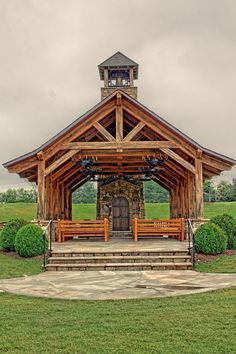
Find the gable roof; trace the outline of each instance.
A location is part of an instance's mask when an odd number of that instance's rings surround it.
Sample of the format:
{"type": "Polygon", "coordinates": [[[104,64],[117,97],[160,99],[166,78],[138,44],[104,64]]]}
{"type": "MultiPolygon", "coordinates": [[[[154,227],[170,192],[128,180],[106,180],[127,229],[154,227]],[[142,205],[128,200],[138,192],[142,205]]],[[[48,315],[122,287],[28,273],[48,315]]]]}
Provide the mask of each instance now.
{"type": "Polygon", "coordinates": [[[192,139],[161,117],[155,113],[150,110],[145,106],[138,101],[134,99],[123,91],[117,90],[97,104],[61,131],[51,138],[38,148],[32,151],[7,162],[2,165],[7,168],[13,165],[26,159],[34,156],[41,151],[45,151],[52,145],[69,132],[85,119],[100,109],[116,96],[118,92],[140,109],[151,116],[157,123],[161,123],[194,147],[201,150],[207,154],[216,158],[218,158],[224,162],[232,165],[236,165],[236,160],[221,154],[209,149],[205,148],[192,139]]]}
{"type": "Polygon", "coordinates": [[[138,79],[138,64],[120,52],[118,51],[110,57],[100,64],[98,66],[101,80],[105,79],[104,78],[104,68],[121,67],[134,67],[134,79],[138,79]]]}

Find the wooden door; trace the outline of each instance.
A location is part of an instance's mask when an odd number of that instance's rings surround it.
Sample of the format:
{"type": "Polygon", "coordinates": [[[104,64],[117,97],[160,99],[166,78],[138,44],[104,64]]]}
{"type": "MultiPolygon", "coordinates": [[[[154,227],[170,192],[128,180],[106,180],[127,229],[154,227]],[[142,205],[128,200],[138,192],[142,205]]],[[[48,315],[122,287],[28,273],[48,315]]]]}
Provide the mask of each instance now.
{"type": "Polygon", "coordinates": [[[112,205],[113,225],[113,230],[116,231],[125,231],[129,230],[129,204],[127,199],[123,197],[116,197],[118,198],[114,198],[112,205]]]}

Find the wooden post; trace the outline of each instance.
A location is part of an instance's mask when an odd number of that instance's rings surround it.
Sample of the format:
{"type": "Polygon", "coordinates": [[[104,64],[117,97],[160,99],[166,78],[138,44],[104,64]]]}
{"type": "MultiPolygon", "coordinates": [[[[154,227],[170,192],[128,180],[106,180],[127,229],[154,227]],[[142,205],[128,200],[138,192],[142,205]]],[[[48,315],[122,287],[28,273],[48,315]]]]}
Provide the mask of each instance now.
{"type": "Polygon", "coordinates": [[[190,218],[194,218],[195,216],[195,206],[194,189],[194,179],[193,175],[189,173],[187,177],[188,181],[188,194],[189,202],[188,215],[190,218]]]}
{"type": "Polygon", "coordinates": [[[116,143],[120,143],[123,139],[123,112],[121,102],[122,98],[120,93],[118,91],[117,95],[117,99],[116,116],[116,143]]]}
{"type": "Polygon", "coordinates": [[[52,218],[51,213],[51,208],[52,200],[51,195],[52,191],[51,180],[51,175],[49,175],[45,177],[46,188],[45,189],[45,197],[46,201],[45,210],[46,219],[48,220],[52,218]]]}
{"type": "Polygon", "coordinates": [[[68,192],[68,219],[71,220],[72,220],[72,194],[70,190],[68,192]]]}
{"type": "Polygon", "coordinates": [[[50,212],[49,210],[50,219],[52,220],[54,219],[53,210],[53,186],[52,175],[50,175],[50,212]]]}
{"type": "Polygon", "coordinates": [[[203,217],[203,179],[202,162],[200,159],[196,158],[195,161],[195,171],[196,169],[195,178],[195,191],[196,209],[196,218],[199,219],[203,217]]]}
{"type": "Polygon", "coordinates": [[[177,189],[176,187],[170,190],[170,203],[172,204],[171,207],[172,214],[171,215],[172,218],[176,218],[178,217],[177,204],[177,189]]]}
{"type": "Polygon", "coordinates": [[[58,242],[61,243],[62,242],[61,237],[61,222],[59,218],[57,223],[58,233],[58,242]]]}
{"type": "Polygon", "coordinates": [[[133,223],[133,229],[134,241],[137,242],[138,240],[138,218],[134,218],[133,223]]]}
{"type": "Polygon", "coordinates": [[[45,218],[45,174],[44,176],[45,168],[45,162],[42,151],[41,152],[37,154],[38,160],[38,180],[37,178],[38,184],[37,203],[37,216],[39,220],[44,220],[45,218]]]}
{"type": "Polygon", "coordinates": [[[104,218],[104,238],[105,242],[108,242],[109,240],[109,222],[107,218],[104,218]]]}
{"type": "Polygon", "coordinates": [[[108,69],[106,68],[104,68],[104,87],[108,87],[108,69]]]}
{"type": "Polygon", "coordinates": [[[181,218],[184,217],[185,211],[185,201],[184,196],[185,198],[184,187],[184,183],[182,180],[179,184],[179,190],[180,206],[180,216],[181,218]]]}
{"type": "Polygon", "coordinates": [[[170,218],[172,219],[174,216],[174,191],[172,188],[169,193],[169,208],[170,218]]]}
{"type": "Polygon", "coordinates": [[[181,218],[181,234],[180,241],[184,241],[185,227],[185,219],[183,218],[181,218]]]}
{"type": "Polygon", "coordinates": [[[134,72],[133,68],[130,68],[130,86],[132,87],[134,84],[133,79],[134,81],[134,72]]]}
{"type": "Polygon", "coordinates": [[[65,190],[64,183],[62,183],[61,188],[61,215],[62,219],[65,219],[65,190]]]}

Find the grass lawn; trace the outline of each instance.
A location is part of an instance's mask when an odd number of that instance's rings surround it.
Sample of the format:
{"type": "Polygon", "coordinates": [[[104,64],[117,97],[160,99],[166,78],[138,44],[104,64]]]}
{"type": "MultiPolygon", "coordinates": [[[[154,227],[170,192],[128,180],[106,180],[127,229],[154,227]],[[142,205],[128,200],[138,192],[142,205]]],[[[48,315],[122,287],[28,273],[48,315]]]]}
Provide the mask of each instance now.
{"type": "Polygon", "coordinates": [[[236,302],[235,304],[236,288],[230,288],[212,292],[178,297],[138,300],[102,301],[87,301],[44,299],[18,296],[0,292],[0,324],[1,328],[0,335],[0,353],[51,353],[100,353],[130,353],[156,353],[170,354],[175,353],[201,353],[212,354],[235,353],[236,342],[235,329],[236,302]]]}
{"type": "Polygon", "coordinates": [[[229,256],[224,255],[214,260],[207,262],[198,264],[195,266],[195,270],[202,272],[207,272],[226,273],[236,273],[236,254],[229,256]]]}
{"type": "Polygon", "coordinates": [[[5,253],[0,253],[0,279],[9,278],[19,277],[27,275],[31,275],[39,273],[43,271],[42,266],[43,261],[42,258],[38,259],[20,258],[16,256],[4,254],[5,253]]]}
{"type": "MultiPolygon", "coordinates": [[[[24,203],[11,203],[7,204],[0,204],[0,221],[7,221],[13,218],[19,217],[23,218],[27,220],[31,220],[36,218],[36,204],[24,203]]],[[[205,203],[205,217],[210,218],[216,215],[226,213],[230,214],[234,217],[236,217],[236,202],[221,202],[217,203],[205,203]]],[[[147,218],[169,218],[169,203],[146,203],[145,205],[147,218]]],[[[96,208],[95,204],[73,204],[73,219],[95,219],[96,215],[96,208]]]]}

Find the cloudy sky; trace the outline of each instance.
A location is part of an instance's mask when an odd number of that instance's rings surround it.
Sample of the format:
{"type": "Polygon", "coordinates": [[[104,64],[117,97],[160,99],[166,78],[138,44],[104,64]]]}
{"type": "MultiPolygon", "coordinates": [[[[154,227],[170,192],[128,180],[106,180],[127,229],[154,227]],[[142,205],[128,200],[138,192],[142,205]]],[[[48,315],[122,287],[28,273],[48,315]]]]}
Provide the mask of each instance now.
{"type": "MultiPolygon", "coordinates": [[[[97,65],[118,50],[140,64],[138,85],[139,93],[137,99],[204,146],[236,159],[236,66],[236,0],[230,0],[61,0],[0,0],[0,164],[34,149],[90,108],[100,100],[100,86],[97,65]]],[[[0,167],[0,191],[10,187],[16,187],[25,182],[0,167]]],[[[222,178],[236,177],[236,169],[222,176],[222,178]]]]}

